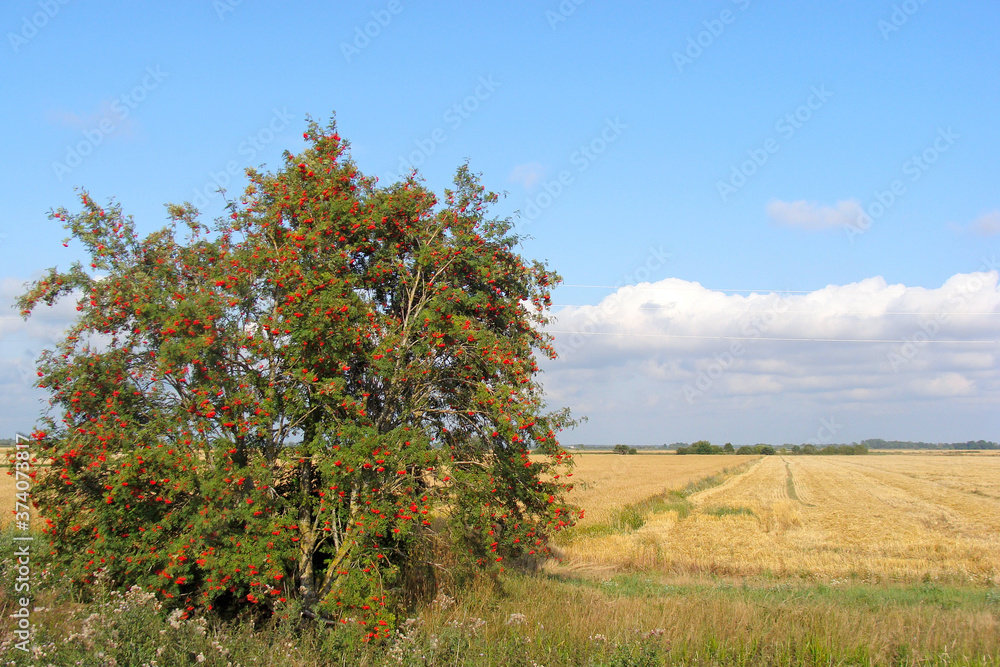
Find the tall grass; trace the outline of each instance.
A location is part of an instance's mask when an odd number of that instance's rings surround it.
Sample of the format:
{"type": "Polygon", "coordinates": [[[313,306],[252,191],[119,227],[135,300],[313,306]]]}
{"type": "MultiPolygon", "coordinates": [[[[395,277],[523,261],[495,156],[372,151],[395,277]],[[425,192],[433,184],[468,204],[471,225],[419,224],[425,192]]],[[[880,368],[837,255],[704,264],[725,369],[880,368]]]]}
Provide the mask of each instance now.
{"type": "MultiPolygon", "coordinates": [[[[15,649],[10,614],[16,607],[11,531],[0,531],[0,665],[206,666],[213,667],[357,665],[363,667],[451,665],[704,665],[817,667],[821,665],[1000,665],[1000,593],[995,578],[916,578],[896,580],[838,574],[819,577],[819,566],[834,558],[840,563],[868,543],[838,545],[844,552],[823,551],[823,561],[790,561],[786,570],[772,569],[770,563],[808,530],[808,513],[846,514],[854,523],[859,490],[887,493],[894,504],[873,505],[886,514],[884,530],[893,529],[907,514],[887,513],[916,493],[990,526],[1000,521],[990,512],[972,513],[995,498],[990,476],[978,468],[957,468],[940,484],[851,464],[849,476],[843,465],[794,463],[795,481],[777,459],[733,480],[742,469],[730,469],[612,509],[597,522],[567,531],[581,540],[605,533],[608,545],[634,542],[649,553],[649,569],[621,573],[630,563],[621,549],[602,568],[548,564],[540,573],[509,572],[500,579],[482,577],[438,592],[434,600],[399,612],[404,621],[387,644],[363,645],[350,629],[303,624],[293,611],[262,626],[241,618],[225,623],[213,617],[181,619],[143,591],[104,591],[88,605],[70,596],[64,584],[46,573],[43,549],[32,552],[34,636],[29,654],[15,649]],[[710,567],[727,547],[732,559],[761,559],[755,574],[710,567]],[[706,567],[686,569],[669,565],[681,556],[706,567]],[[680,552],[697,544],[708,550],[704,562],[699,554],[680,552]],[[750,495],[763,471],[770,486],[750,495]],[[817,504],[801,503],[790,493],[796,481],[803,499],[817,504]],[[753,556],[741,551],[744,545],[761,547],[753,556]],[[878,473],[881,487],[869,482],[878,473]]],[[[942,568],[952,567],[948,550],[937,553],[942,568]]],[[[873,531],[881,526],[876,517],[867,517],[873,531]]],[[[871,561],[882,569],[884,558],[871,561]]]]}
{"type": "Polygon", "coordinates": [[[208,618],[181,619],[177,613],[168,614],[148,595],[138,591],[108,594],[87,607],[60,599],[54,591],[46,594],[45,609],[35,612],[37,633],[28,655],[13,649],[5,631],[0,641],[3,665],[237,666],[266,665],[277,667],[344,665],[372,666],[487,665],[765,665],[769,666],[870,665],[994,665],[1000,658],[1000,591],[918,585],[903,587],[796,585],[785,582],[656,579],[645,575],[620,575],[604,579],[541,574],[509,574],[499,582],[485,578],[474,581],[451,597],[442,594],[410,615],[388,642],[377,646],[358,643],[346,629],[300,625],[296,618],[278,618],[263,627],[240,621],[223,624],[208,618]]]}

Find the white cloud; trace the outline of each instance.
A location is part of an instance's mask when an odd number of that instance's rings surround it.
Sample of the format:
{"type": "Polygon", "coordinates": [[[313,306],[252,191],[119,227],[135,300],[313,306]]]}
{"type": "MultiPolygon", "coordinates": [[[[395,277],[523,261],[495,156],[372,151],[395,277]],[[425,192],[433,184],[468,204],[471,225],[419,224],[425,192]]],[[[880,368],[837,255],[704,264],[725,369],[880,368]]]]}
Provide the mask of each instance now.
{"type": "Polygon", "coordinates": [[[822,206],[817,203],[801,200],[793,202],[787,202],[775,199],[768,203],[766,209],[768,217],[778,224],[810,230],[823,230],[857,225],[865,214],[859,200],[851,199],[837,202],[835,206],[822,206]]]}
{"type": "Polygon", "coordinates": [[[133,116],[129,115],[129,109],[119,100],[110,100],[106,99],[101,101],[98,109],[88,114],[81,115],[73,112],[59,111],[50,111],[45,114],[50,123],[80,131],[100,131],[109,137],[124,138],[133,138],[137,130],[137,126],[133,116]]]}
{"type": "Polygon", "coordinates": [[[654,283],[622,287],[596,305],[555,308],[556,320],[550,327],[560,359],[545,363],[543,379],[553,405],[566,405],[591,419],[578,434],[564,435],[566,442],[627,441],[652,444],[709,437],[724,441],[806,442],[814,437],[822,419],[834,415],[846,425],[834,442],[877,437],[932,440],[1000,439],[1000,421],[984,405],[1000,403],[1000,346],[995,341],[1000,340],[1000,275],[996,270],[956,275],[935,289],[889,284],[880,276],[801,294],[735,294],[709,290],[699,284],[672,278],[654,283]]]}
{"type": "Polygon", "coordinates": [[[512,169],[509,175],[509,179],[514,182],[519,183],[528,190],[533,189],[536,184],[544,177],[545,169],[541,163],[537,162],[528,163],[517,165],[512,169]]]}
{"type": "Polygon", "coordinates": [[[33,383],[37,380],[36,362],[43,349],[53,349],[76,318],[76,299],[71,295],[66,295],[51,308],[42,306],[25,322],[14,307],[15,298],[25,291],[25,281],[12,278],[0,279],[0,398],[0,437],[11,437],[15,430],[25,432],[30,430],[37,416],[41,414],[47,395],[44,391],[33,387],[33,383]]]}
{"type": "MultiPolygon", "coordinates": [[[[840,442],[871,438],[956,441],[1000,438],[995,406],[1000,403],[1000,345],[941,341],[1000,341],[1000,274],[995,270],[954,275],[938,288],[909,287],[876,277],[845,285],[832,285],[804,294],[734,294],[710,290],[697,283],[674,278],[622,287],[595,305],[555,308],[556,320],[550,327],[560,359],[541,362],[548,403],[553,407],[567,406],[590,419],[579,431],[563,434],[563,442],[656,444],[705,438],[721,443],[806,442],[824,433],[822,419],[844,425],[830,440],[840,442]],[[829,339],[892,341],[887,343],[833,342],[829,339]]],[[[0,280],[0,433],[29,430],[47,394],[32,387],[35,359],[42,348],[51,347],[76,317],[76,299],[67,295],[53,308],[41,308],[25,323],[10,306],[23,288],[22,280],[0,280]]]]}
{"type": "Polygon", "coordinates": [[[982,236],[992,236],[1000,234],[1000,209],[983,215],[972,222],[971,229],[975,234],[982,236]]]}
{"type": "Polygon", "coordinates": [[[911,382],[910,388],[917,394],[934,397],[965,396],[972,394],[975,390],[974,383],[967,377],[959,373],[950,372],[931,377],[917,379],[911,382]]]}

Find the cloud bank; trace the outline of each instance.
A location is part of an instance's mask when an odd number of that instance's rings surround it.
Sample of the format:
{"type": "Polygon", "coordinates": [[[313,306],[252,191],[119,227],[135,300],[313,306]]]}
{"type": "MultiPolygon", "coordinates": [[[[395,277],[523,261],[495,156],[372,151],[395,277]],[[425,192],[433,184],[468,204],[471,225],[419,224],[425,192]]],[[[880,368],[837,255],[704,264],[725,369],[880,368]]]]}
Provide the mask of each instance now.
{"type": "Polygon", "coordinates": [[[799,294],[734,294],[706,289],[699,284],[674,278],[620,288],[596,305],[555,308],[555,322],[549,326],[560,358],[544,365],[544,381],[553,405],[568,405],[591,421],[568,441],[659,443],[708,437],[724,441],[809,441],[825,419],[834,418],[844,427],[830,437],[837,442],[884,436],[930,440],[1000,439],[1000,421],[993,406],[1000,404],[1000,297],[997,270],[955,275],[935,290],[888,283],[880,277],[799,294]]]}
{"type": "MultiPolygon", "coordinates": [[[[549,330],[554,336],[559,359],[540,362],[548,402],[553,408],[565,406],[590,419],[579,430],[561,435],[563,442],[657,444],[706,438],[717,443],[849,442],[871,437],[933,441],[1000,440],[1000,286],[1000,272],[986,262],[982,271],[955,275],[935,289],[889,284],[880,276],[805,293],[730,294],[677,278],[622,286],[595,305],[555,307],[549,330]]],[[[54,309],[42,308],[25,323],[10,306],[24,286],[12,278],[0,284],[0,433],[30,430],[48,395],[34,387],[34,361],[43,348],[51,348],[77,315],[73,298],[62,299],[54,309]]]]}

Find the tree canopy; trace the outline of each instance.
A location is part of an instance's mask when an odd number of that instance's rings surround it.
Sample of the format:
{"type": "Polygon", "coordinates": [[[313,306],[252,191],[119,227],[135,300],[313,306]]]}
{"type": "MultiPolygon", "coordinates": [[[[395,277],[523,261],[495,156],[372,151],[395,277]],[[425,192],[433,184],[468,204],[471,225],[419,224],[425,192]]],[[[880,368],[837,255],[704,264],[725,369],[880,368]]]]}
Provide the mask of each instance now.
{"type": "Polygon", "coordinates": [[[100,571],[116,586],[140,585],[176,607],[232,610],[249,602],[268,612],[295,603],[304,615],[360,624],[370,638],[388,633],[403,576],[420,562],[421,544],[436,538],[473,565],[499,567],[518,555],[545,553],[548,536],[574,522],[575,510],[564,502],[571,460],[555,436],[570,421],[567,411],[548,412],[537,377],[536,353],[555,356],[542,329],[550,290],[560,279],[543,264],[521,258],[510,222],[486,217],[495,199],[465,165],[457,170],[453,186],[440,200],[415,177],[383,187],[358,171],[332,121],[325,129],[310,121],[305,152],[285,155],[283,168],[271,175],[248,169],[248,188],[211,227],[190,204],[168,206],[171,224],[142,238],[118,204],[100,205],[83,191],[80,212],[52,211],[91,256],[89,267],[54,268],[27,288],[18,303],[24,317],[64,296],[77,297],[79,317],[63,342],[40,358],[38,383],[51,393],[50,406],[34,435],[52,471],[39,476],[35,495],[57,564],[84,586],[100,571]]]}

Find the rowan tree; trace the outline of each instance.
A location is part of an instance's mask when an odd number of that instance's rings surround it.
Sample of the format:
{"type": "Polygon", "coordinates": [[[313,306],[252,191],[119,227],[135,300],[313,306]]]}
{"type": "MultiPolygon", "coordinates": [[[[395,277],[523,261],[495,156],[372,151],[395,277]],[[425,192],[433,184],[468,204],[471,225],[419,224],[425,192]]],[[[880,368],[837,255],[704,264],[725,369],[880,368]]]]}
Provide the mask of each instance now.
{"type": "Polygon", "coordinates": [[[401,575],[431,534],[445,535],[458,554],[485,568],[523,554],[545,554],[550,535],[575,521],[574,509],[564,501],[571,461],[555,434],[570,422],[566,411],[547,412],[534,354],[555,356],[543,326],[550,290],[560,279],[542,263],[522,259],[510,222],[487,217],[495,196],[463,165],[441,201],[415,177],[384,187],[358,171],[332,121],[325,129],[310,121],[301,155],[285,153],[283,169],[269,174],[248,170],[247,190],[209,227],[190,204],[168,206],[170,225],[142,238],[118,204],[100,205],[83,191],[80,212],[52,211],[92,258],[63,272],[53,267],[18,299],[23,317],[63,296],[78,298],[79,316],[64,340],[40,359],[38,384],[51,392],[50,407],[34,433],[51,473],[39,475],[35,495],[56,564],[86,587],[100,570],[115,587],[142,586],[176,607],[232,610],[250,602],[269,612],[294,602],[305,616],[362,624],[369,638],[388,634],[401,575]]]}

